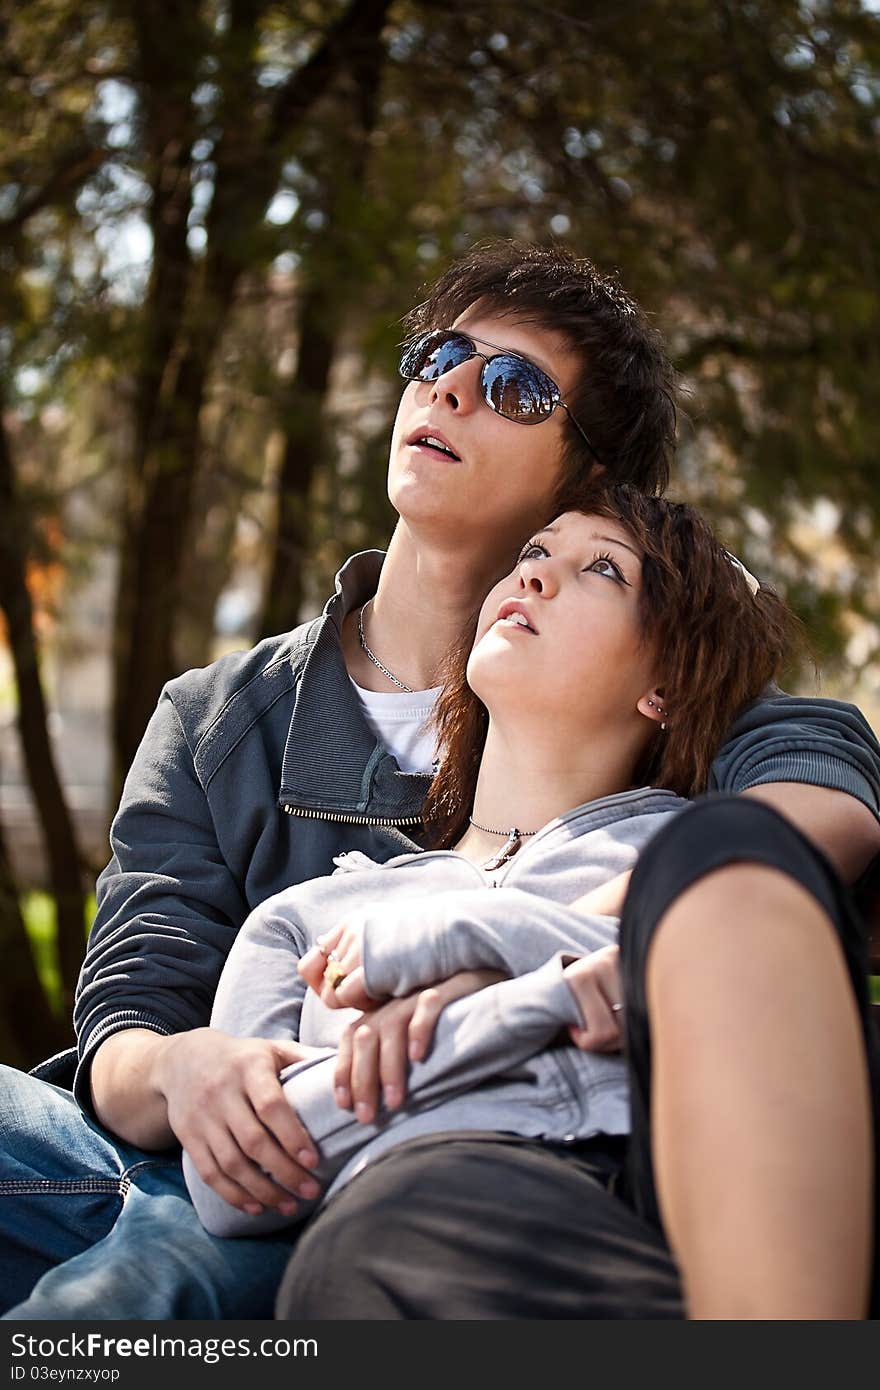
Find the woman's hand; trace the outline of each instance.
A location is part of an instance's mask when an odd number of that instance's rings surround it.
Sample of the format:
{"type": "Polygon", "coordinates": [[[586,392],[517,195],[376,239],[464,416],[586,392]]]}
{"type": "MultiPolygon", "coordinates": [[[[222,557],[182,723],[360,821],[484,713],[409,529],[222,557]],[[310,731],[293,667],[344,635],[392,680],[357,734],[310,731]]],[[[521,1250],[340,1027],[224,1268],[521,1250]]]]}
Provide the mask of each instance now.
{"type": "Polygon", "coordinates": [[[609,945],[577,960],[565,968],[564,977],[575,995],[584,1021],[584,1027],[570,1026],[568,1030],[571,1039],[581,1050],[608,1053],[620,1050],[622,1037],[619,1021],[623,1006],[619,965],[619,946],[609,945]]]}
{"type": "Polygon", "coordinates": [[[316,939],[316,945],[303,955],[298,967],[299,973],[319,995],[328,1008],[356,1008],[362,1011],[375,1009],[378,1002],[366,993],[362,962],[363,924],[358,922],[350,923],[343,922],[316,939]]]}
{"type": "Polygon", "coordinates": [[[437,1021],[444,1008],[454,1000],[477,991],[504,978],[500,972],[489,970],[464,971],[435,986],[384,1004],[351,1023],[340,1038],[334,1077],[334,1093],[339,1108],[353,1109],[358,1122],[369,1123],[375,1119],[381,1100],[387,1110],[399,1109],[405,1098],[409,1064],[423,1059],[429,1051],[437,1021]]]}

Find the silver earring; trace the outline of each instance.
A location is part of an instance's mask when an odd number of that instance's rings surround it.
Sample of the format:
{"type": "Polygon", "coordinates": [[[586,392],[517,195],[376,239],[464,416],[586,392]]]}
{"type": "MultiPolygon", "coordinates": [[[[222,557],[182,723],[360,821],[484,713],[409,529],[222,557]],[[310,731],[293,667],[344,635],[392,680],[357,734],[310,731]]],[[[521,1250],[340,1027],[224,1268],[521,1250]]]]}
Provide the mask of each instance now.
{"type": "Polygon", "coordinates": [[[662,721],[660,727],[662,732],[667,730],[667,725],[666,721],[662,721]]]}

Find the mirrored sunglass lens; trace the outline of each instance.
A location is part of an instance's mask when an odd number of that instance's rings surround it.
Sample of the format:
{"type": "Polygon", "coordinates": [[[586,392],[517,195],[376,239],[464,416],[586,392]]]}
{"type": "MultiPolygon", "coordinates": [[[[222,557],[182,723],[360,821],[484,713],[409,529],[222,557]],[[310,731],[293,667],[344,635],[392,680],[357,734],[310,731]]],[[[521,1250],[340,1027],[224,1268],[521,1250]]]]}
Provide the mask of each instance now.
{"type": "Polygon", "coordinates": [[[489,360],[482,373],[487,403],[498,413],[511,420],[528,423],[548,418],[557,403],[558,393],[555,386],[545,374],[524,359],[500,356],[489,360]]]}
{"type": "Polygon", "coordinates": [[[435,380],[471,356],[473,349],[468,340],[458,335],[435,332],[423,336],[403,352],[400,365],[400,373],[407,378],[428,381],[435,380]]]}

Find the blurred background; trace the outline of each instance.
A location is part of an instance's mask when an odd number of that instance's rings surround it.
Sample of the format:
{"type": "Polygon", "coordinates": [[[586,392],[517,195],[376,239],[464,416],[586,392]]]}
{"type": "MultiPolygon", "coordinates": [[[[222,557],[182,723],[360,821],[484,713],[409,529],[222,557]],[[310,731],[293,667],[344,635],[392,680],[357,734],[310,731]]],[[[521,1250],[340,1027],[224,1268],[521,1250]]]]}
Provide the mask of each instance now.
{"type": "Polygon", "coordinates": [[[108,826],[125,771],[165,679],[317,613],[341,558],[387,538],[393,518],[383,492],[401,315],[456,252],[489,235],[559,242],[619,273],[665,334],[688,391],[673,493],[702,505],[750,568],[779,585],[808,625],[822,674],[793,673],[792,688],[855,700],[880,729],[880,588],[874,555],[880,523],[880,236],[880,17],[876,0],[568,0],[513,4],[484,0],[305,0],[0,0],[0,1059],[28,1066],[68,1040],[70,1006],[108,826]]]}

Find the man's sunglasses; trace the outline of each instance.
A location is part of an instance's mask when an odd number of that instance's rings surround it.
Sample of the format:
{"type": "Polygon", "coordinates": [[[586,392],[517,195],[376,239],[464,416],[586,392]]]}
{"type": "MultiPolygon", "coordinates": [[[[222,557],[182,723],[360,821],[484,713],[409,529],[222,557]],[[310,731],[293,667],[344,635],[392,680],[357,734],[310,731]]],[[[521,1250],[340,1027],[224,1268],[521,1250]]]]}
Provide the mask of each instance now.
{"type": "Polygon", "coordinates": [[[409,381],[435,381],[454,368],[475,356],[483,359],[480,381],[483,397],[491,409],[506,419],[525,425],[538,424],[548,420],[557,406],[564,409],[598,463],[603,461],[561,397],[559,387],[545,372],[528,359],[514,352],[502,349],[490,355],[480,352],[470,335],[454,329],[438,329],[427,332],[404,346],[399,365],[400,376],[409,381]]]}

